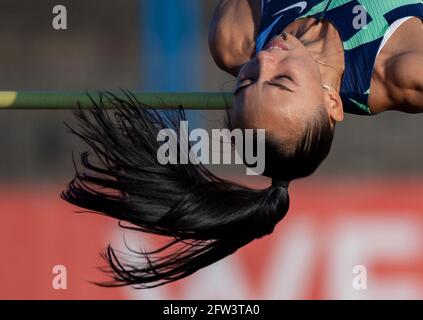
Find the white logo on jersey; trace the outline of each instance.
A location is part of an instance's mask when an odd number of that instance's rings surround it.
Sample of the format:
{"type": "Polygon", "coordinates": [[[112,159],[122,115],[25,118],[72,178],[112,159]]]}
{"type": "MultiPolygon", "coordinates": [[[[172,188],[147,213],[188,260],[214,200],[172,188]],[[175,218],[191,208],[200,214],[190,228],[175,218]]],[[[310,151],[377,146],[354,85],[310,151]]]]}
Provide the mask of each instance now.
{"type": "Polygon", "coordinates": [[[301,1],[303,2],[299,2],[281,10],[273,15],[273,17],[277,15],[292,9],[296,8],[300,8],[301,10],[300,9],[299,13],[302,13],[308,5],[306,1],[301,1]]]}

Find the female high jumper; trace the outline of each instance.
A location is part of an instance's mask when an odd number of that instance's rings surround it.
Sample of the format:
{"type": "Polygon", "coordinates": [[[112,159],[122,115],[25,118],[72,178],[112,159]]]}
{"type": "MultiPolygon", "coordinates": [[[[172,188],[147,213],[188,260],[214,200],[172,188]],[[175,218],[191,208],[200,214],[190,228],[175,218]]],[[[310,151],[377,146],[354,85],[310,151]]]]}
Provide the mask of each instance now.
{"type": "Polygon", "coordinates": [[[215,10],[209,34],[210,51],[217,65],[237,78],[233,109],[229,111],[228,123],[229,129],[266,129],[266,159],[265,176],[272,178],[272,185],[265,190],[255,190],[215,176],[202,165],[159,165],[157,158],[157,133],[164,128],[177,128],[180,121],[185,120],[183,110],[171,114],[153,111],[130,95],[124,99],[108,95],[96,102],[90,112],[76,111],[81,126],[74,130],[94,151],[94,158],[87,153],[82,154],[82,169],[78,169],[76,176],[62,196],[65,200],[82,208],[130,223],[126,227],[148,233],[171,237],[169,244],[153,252],[136,252],[135,257],[128,257],[109,246],[104,255],[109,263],[114,280],[106,285],[131,285],[138,288],[151,288],[181,279],[232,254],[252,241],[270,234],[286,214],[289,207],[288,185],[294,180],[313,174],[330,151],[337,122],[344,120],[344,112],[371,116],[390,110],[412,113],[423,112],[423,0],[221,0],[215,10]],[[117,109],[111,114],[105,111],[105,98],[117,109]]]}

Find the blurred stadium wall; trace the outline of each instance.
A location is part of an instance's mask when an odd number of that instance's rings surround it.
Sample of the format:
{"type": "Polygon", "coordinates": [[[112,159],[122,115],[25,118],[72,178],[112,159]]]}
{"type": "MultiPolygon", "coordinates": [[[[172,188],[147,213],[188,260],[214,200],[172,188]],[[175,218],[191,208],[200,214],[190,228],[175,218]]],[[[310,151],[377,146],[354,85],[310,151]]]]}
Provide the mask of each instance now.
{"type": "MultiPolygon", "coordinates": [[[[319,172],[311,178],[294,183],[292,190],[292,210],[273,235],[256,242],[229,258],[175,285],[148,291],[136,291],[129,289],[101,289],[88,282],[105,278],[95,268],[103,264],[97,255],[110,242],[120,246],[124,235],[135,244],[145,246],[155,243],[151,238],[121,231],[116,222],[109,219],[80,213],[59,199],[59,194],[73,174],[72,153],[83,150],[83,146],[67,132],[63,122],[74,123],[70,111],[14,111],[0,110],[0,248],[2,255],[0,266],[0,298],[49,299],[160,299],[165,298],[188,299],[214,298],[229,299],[329,299],[423,298],[423,179],[422,116],[392,113],[370,118],[350,116],[339,127],[331,155],[319,172]],[[63,264],[68,270],[68,290],[59,291],[52,289],[52,267],[63,264]],[[368,290],[355,290],[352,285],[354,278],[353,268],[358,265],[367,267],[368,290]]],[[[231,90],[234,81],[214,66],[207,47],[207,28],[216,0],[155,0],[153,6],[150,0],[110,0],[101,2],[90,0],[66,0],[59,3],[67,6],[69,30],[57,32],[51,28],[52,10],[57,1],[1,0],[0,21],[0,90],[117,90],[121,88],[133,90],[189,90],[208,91],[231,90]],[[181,31],[191,41],[163,46],[163,40],[181,36],[181,31]],[[191,20],[185,20],[188,10],[196,13],[191,20]],[[189,27],[182,31],[181,25],[189,27]]],[[[224,114],[217,112],[192,112],[189,116],[204,128],[220,127],[224,114]]],[[[260,179],[238,178],[254,186],[264,186],[267,181],[260,179]]],[[[220,172],[231,177],[242,171],[236,168],[220,172]]]]}

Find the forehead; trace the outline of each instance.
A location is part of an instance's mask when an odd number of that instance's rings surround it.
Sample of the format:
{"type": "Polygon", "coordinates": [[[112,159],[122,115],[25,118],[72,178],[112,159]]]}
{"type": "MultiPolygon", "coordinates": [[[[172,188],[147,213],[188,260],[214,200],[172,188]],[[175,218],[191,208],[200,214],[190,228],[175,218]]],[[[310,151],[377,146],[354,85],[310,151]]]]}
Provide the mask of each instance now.
{"type": "Polygon", "coordinates": [[[254,129],[264,129],[268,132],[274,133],[275,132],[283,131],[287,133],[292,133],[297,132],[302,120],[295,116],[295,113],[289,111],[294,107],[291,105],[285,104],[276,97],[271,97],[268,95],[260,95],[259,97],[249,98],[248,95],[243,95],[235,99],[235,108],[234,113],[235,119],[234,124],[238,127],[245,129],[249,128],[254,129]]]}
{"type": "Polygon", "coordinates": [[[246,121],[251,124],[261,125],[265,124],[268,128],[274,123],[281,121],[295,122],[300,120],[306,118],[313,113],[313,105],[319,104],[320,97],[313,97],[310,95],[299,92],[287,92],[272,86],[262,89],[255,85],[251,85],[235,98],[235,113],[237,117],[246,121]]]}

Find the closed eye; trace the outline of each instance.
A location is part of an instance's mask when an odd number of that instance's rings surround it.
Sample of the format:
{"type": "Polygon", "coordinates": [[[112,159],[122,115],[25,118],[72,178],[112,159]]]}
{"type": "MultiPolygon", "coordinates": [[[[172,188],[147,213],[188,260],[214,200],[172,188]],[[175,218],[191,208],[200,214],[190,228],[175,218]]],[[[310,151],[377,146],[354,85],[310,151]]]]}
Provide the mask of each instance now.
{"type": "MultiPolygon", "coordinates": [[[[270,81],[266,81],[265,84],[273,86],[285,91],[287,91],[292,93],[296,92],[290,88],[280,81],[286,79],[290,82],[294,84],[296,84],[295,83],[291,77],[283,75],[279,75],[270,81]]],[[[252,79],[251,82],[246,85],[242,85],[237,88],[234,93],[235,96],[239,95],[242,91],[251,85],[255,83],[252,79]]],[[[242,81],[249,80],[247,79],[246,79],[242,81]]]]}
{"type": "Polygon", "coordinates": [[[295,92],[295,91],[283,84],[278,82],[267,81],[266,83],[265,81],[266,84],[279,88],[279,89],[293,93],[295,92]]]}
{"type": "Polygon", "coordinates": [[[295,84],[295,83],[291,77],[283,75],[279,75],[281,76],[278,76],[274,79],[270,81],[264,82],[267,83],[269,85],[271,85],[279,88],[283,90],[288,91],[293,93],[294,91],[289,87],[284,84],[281,80],[288,80],[291,86],[291,84],[295,84]]]}
{"type": "Polygon", "coordinates": [[[292,78],[288,76],[284,75],[280,75],[276,77],[275,76],[274,80],[281,80],[286,79],[292,82],[294,82],[292,78]]]}

